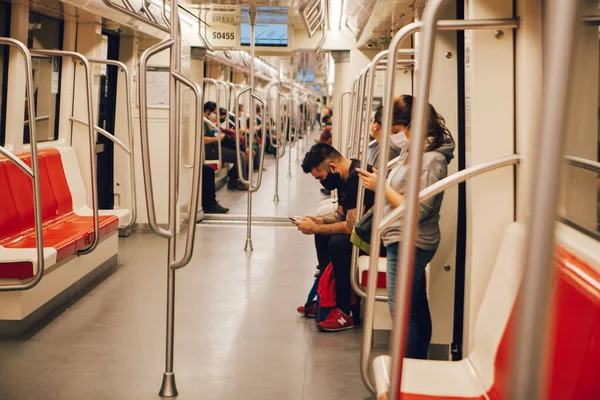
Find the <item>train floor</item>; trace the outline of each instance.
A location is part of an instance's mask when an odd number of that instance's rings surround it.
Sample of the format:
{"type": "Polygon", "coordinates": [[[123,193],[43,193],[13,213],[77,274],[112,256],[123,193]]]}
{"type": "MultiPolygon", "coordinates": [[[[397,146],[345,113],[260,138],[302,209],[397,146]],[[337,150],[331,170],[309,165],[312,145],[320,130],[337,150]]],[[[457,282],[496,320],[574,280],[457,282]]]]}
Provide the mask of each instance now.
{"type": "MultiPolygon", "coordinates": [[[[359,375],[361,329],[329,334],[317,332],[314,321],[297,315],[296,307],[303,303],[312,284],[316,261],[312,237],[303,236],[292,225],[256,226],[253,230],[254,252],[243,252],[246,230],[243,225],[217,225],[200,223],[198,227],[194,257],[188,266],[177,272],[175,351],[175,373],[180,399],[311,399],[364,399],[370,397],[359,375]]],[[[164,369],[166,289],[166,241],[150,233],[137,233],[120,241],[119,265],[112,273],[76,301],[61,309],[59,315],[26,337],[14,340],[0,340],[0,400],[67,399],[156,399],[164,369]]],[[[312,201],[319,200],[318,186],[309,175],[312,201]]],[[[292,172],[302,177],[300,168],[294,163],[292,172]]],[[[298,181],[290,192],[299,191],[302,184],[298,181]]],[[[301,209],[287,209],[285,213],[301,213],[301,209]]]]}

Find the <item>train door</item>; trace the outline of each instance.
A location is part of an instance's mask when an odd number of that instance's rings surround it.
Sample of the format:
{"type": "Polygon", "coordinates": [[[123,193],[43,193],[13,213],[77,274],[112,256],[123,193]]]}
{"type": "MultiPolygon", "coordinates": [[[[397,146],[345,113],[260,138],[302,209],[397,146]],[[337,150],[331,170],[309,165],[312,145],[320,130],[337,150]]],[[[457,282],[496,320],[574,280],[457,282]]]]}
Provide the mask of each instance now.
{"type": "MultiPolygon", "coordinates": [[[[100,209],[114,209],[114,145],[112,141],[99,134],[96,141],[97,168],[98,204],[100,209]]],[[[108,66],[102,65],[100,79],[99,99],[98,126],[110,133],[114,133],[117,96],[117,85],[118,69],[114,66],[108,66]]],[[[102,37],[102,56],[110,60],[118,60],[119,52],[119,35],[112,32],[103,32],[102,37]]]]}

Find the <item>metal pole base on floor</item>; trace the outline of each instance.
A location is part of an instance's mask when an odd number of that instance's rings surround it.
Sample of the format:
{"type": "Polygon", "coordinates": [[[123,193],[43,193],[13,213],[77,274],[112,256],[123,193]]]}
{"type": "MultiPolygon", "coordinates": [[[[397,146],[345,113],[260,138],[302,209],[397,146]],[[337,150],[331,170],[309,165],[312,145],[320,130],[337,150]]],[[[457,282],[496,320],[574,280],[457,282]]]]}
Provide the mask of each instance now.
{"type": "Polygon", "coordinates": [[[174,373],[163,373],[163,379],[161,387],[159,394],[162,397],[174,397],[178,395],[178,392],[176,386],[174,373]]]}
{"type": "Polygon", "coordinates": [[[279,202],[280,200],[278,195],[277,192],[274,196],[273,201],[275,202],[279,202]]]}
{"type": "Polygon", "coordinates": [[[244,250],[247,251],[251,251],[255,250],[253,248],[252,240],[251,238],[247,238],[244,250]]]}

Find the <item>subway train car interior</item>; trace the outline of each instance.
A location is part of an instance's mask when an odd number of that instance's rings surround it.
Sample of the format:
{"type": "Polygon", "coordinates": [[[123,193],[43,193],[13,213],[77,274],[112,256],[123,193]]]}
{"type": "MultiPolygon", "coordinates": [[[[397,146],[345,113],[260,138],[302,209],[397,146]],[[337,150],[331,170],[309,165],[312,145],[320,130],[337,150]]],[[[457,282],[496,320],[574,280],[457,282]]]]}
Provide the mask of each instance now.
{"type": "Polygon", "coordinates": [[[0,400],[160,399],[343,400],[600,400],[600,4],[599,0],[193,0],[0,0],[0,400]]]}

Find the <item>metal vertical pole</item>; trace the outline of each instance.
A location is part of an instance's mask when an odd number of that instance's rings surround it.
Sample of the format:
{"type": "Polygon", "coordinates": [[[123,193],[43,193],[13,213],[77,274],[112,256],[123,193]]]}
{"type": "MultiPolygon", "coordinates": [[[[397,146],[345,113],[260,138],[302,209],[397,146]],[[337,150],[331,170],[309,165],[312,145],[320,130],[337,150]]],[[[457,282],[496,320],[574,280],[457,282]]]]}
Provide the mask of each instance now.
{"type": "Polygon", "coordinates": [[[517,327],[512,373],[510,398],[516,400],[541,399],[546,398],[546,384],[545,351],[548,345],[548,337],[553,331],[549,325],[552,304],[550,294],[555,267],[553,260],[554,254],[554,233],[558,192],[563,153],[563,139],[566,129],[566,113],[565,102],[568,102],[576,27],[578,22],[578,9],[581,2],[577,0],[549,0],[545,10],[543,42],[543,102],[538,132],[538,150],[532,170],[532,181],[537,184],[529,206],[531,212],[525,258],[525,272],[522,285],[517,327]]]}
{"type": "MultiPolygon", "coordinates": [[[[169,97],[169,206],[168,230],[172,233],[168,240],[168,258],[167,265],[169,266],[176,260],[176,234],[177,210],[178,170],[179,166],[178,159],[178,124],[179,83],[171,72],[179,70],[181,51],[179,28],[178,0],[171,0],[171,37],[174,41],[170,51],[170,72],[169,82],[170,86],[169,97]]],[[[178,395],[173,367],[174,363],[174,334],[175,280],[175,270],[167,268],[167,305],[166,328],[166,349],[165,370],[159,394],[164,397],[172,397],[178,395]]]]}
{"type": "MultiPolygon", "coordinates": [[[[424,12],[423,27],[419,57],[421,68],[420,82],[416,90],[416,103],[413,108],[411,119],[414,131],[412,136],[409,157],[408,187],[406,193],[406,215],[403,228],[404,235],[400,245],[400,252],[397,272],[395,299],[396,309],[392,333],[393,337],[390,345],[392,360],[398,361],[392,363],[390,393],[390,400],[396,400],[400,392],[403,367],[403,360],[406,348],[408,319],[411,286],[418,226],[418,199],[423,153],[422,149],[425,142],[429,112],[429,99],[436,29],[440,8],[445,0],[431,0],[427,5],[424,12]]],[[[388,73],[393,75],[395,70],[397,54],[394,48],[388,56],[388,73]]]]}
{"type": "MultiPolygon", "coordinates": [[[[256,4],[253,0],[249,7],[249,12],[248,12],[251,30],[251,47],[250,70],[250,108],[249,129],[250,131],[248,137],[249,154],[252,155],[253,149],[253,142],[255,130],[256,116],[256,105],[254,97],[255,73],[255,27],[257,12],[256,4]]],[[[251,191],[252,182],[253,160],[249,160],[248,165],[248,181],[247,218],[247,236],[244,251],[253,251],[251,232],[252,206],[252,189],[251,191]]]]}
{"type": "MultiPolygon", "coordinates": [[[[279,202],[279,197],[278,193],[279,185],[279,156],[282,150],[282,145],[281,134],[283,130],[281,126],[281,120],[280,122],[281,114],[281,106],[280,101],[281,97],[279,91],[279,85],[277,88],[276,103],[275,130],[277,133],[276,137],[277,143],[275,158],[276,165],[275,166],[275,192],[273,200],[275,202],[279,202]]],[[[271,131],[271,138],[274,132],[271,131]]],[[[269,96],[266,101],[270,101],[269,96]]]]}

